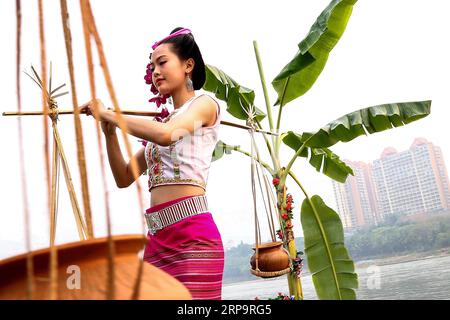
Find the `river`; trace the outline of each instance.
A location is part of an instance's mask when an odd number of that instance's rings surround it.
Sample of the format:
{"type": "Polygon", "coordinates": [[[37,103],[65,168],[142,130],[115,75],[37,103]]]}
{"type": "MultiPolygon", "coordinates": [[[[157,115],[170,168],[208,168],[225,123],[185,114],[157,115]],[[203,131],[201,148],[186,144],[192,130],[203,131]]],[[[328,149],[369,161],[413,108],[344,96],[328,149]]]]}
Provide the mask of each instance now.
{"type": "MultiPolygon", "coordinates": [[[[380,299],[391,300],[426,299],[450,299],[450,256],[435,257],[419,260],[399,263],[388,265],[367,265],[356,269],[359,280],[359,287],[357,290],[357,299],[372,300],[380,299]]],[[[265,300],[276,296],[278,292],[289,293],[286,275],[272,279],[260,279],[236,283],[224,284],[223,289],[222,299],[227,300],[235,299],[238,300],[252,300],[257,296],[261,299],[265,300]]],[[[301,278],[304,299],[311,300],[317,299],[310,275],[306,275],[301,278]]]]}

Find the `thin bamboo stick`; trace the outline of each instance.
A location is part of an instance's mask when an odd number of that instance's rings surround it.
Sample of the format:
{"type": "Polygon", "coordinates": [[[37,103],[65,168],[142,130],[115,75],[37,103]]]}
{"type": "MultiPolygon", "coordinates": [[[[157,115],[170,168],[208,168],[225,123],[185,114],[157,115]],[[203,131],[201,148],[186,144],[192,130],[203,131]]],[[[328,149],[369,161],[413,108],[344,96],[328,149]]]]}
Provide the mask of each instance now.
{"type": "MultiPolygon", "coordinates": [[[[120,111],[123,115],[144,116],[158,116],[161,112],[138,111],[130,110],[122,110],[120,111]]],[[[37,115],[41,115],[44,113],[40,111],[25,111],[23,112],[3,112],[2,115],[5,116],[14,116],[37,115]]],[[[222,120],[220,123],[224,125],[230,126],[242,129],[248,130],[253,128],[248,126],[222,120]]],[[[280,134],[255,128],[255,132],[258,132],[277,136],[280,134]]],[[[63,115],[74,114],[74,110],[62,110],[57,112],[59,115],[63,115]]],[[[85,113],[84,111],[80,113],[85,113]]]]}
{"type": "MultiPolygon", "coordinates": [[[[80,1],[82,12],[85,18],[83,22],[87,24],[89,31],[95,42],[97,51],[107,88],[115,110],[117,110],[119,128],[121,129],[127,155],[130,158],[131,170],[134,180],[139,179],[139,172],[137,160],[132,155],[132,148],[127,133],[127,124],[122,115],[118,100],[114,88],[111,75],[108,67],[105,53],[104,53],[102,41],[96,25],[95,20],[89,0],[80,1]]],[[[135,186],[136,184],[142,227],[142,233],[145,234],[145,221],[142,212],[144,212],[144,207],[141,184],[137,181],[136,181],[135,186]]],[[[139,295],[144,259],[140,259],[138,272],[131,299],[138,299],[139,295]]],[[[147,241],[143,240],[143,245],[144,247],[147,241]]]]}
{"type": "MultiPolygon", "coordinates": [[[[33,67],[31,67],[42,87],[42,109],[45,115],[48,115],[49,111],[49,107],[48,105],[49,101],[46,89],[47,78],[46,61],[46,50],[45,41],[43,0],[38,0],[39,33],[40,46],[41,70],[42,82],[33,67]]],[[[51,191],[50,170],[49,141],[48,118],[43,116],[44,142],[45,172],[47,187],[47,196],[49,215],[49,221],[51,218],[51,191]]],[[[56,248],[51,245],[50,248],[50,269],[49,273],[50,279],[50,300],[58,300],[58,276],[57,271],[58,265],[56,248]]]]}
{"type": "Polygon", "coordinates": [[[70,26],[68,9],[66,0],[61,0],[60,2],[62,22],[67,56],[70,79],[72,102],[72,106],[74,109],[74,122],[76,137],[77,155],[80,178],[85,220],[87,227],[88,234],[88,239],[93,238],[94,234],[90,201],[89,185],[87,179],[87,173],[82,126],[80,116],[79,108],[77,108],[78,104],[73,60],[72,47],[72,38],[70,26]]]}
{"type": "Polygon", "coordinates": [[[53,140],[53,145],[52,168],[52,173],[51,196],[51,205],[50,228],[50,246],[54,246],[55,239],[56,235],[56,214],[57,216],[56,200],[58,191],[57,188],[58,181],[57,180],[58,176],[59,162],[59,155],[58,151],[56,147],[57,143],[54,135],[53,140]]]}
{"type": "MultiPolygon", "coordinates": [[[[107,186],[105,164],[105,157],[102,145],[101,131],[99,123],[96,122],[97,145],[100,157],[100,164],[106,214],[108,249],[108,264],[107,287],[106,297],[109,301],[115,299],[115,266],[114,262],[115,252],[115,245],[112,237],[111,216],[109,202],[109,193],[107,190],[107,186]]],[[[85,43],[87,66],[88,70],[91,95],[91,100],[96,100],[96,95],[95,76],[93,64],[91,40],[89,28],[89,23],[87,15],[86,4],[81,0],[80,1],[80,5],[82,16],[83,31],[85,43]]]]}
{"type": "MultiPolygon", "coordinates": [[[[21,118],[19,116],[18,121],[18,127],[20,163],[21,186],[24,205],[24,222],[25,240],[27,255],[27,299],[32,300],[34,293],[34,270],[33,259],[31,249],[30,223],[29,204],[28,196],[25,164],[24,159],[25,159],[24,154],[23,130],[21,118]]],[[[21,0],[16,0],[16,81],[17,103],[19,112],[22,111],[21,94],[21,75],[20,71],[21,61],[21,41],[22,19],[21,0]]]]}
{"type": "Polygon", "coordinates": [[[86,240],[86,235],[88,234],[87,227],[85,223],[81,214],[74,187],[73,185],[71,176],[62,144],[60,139],[58,130],[56,125],[53,128],[56,144],[53,148],[57,149],[60,154],[64,173],[67,187],[70,197],[71,202],[77,225],[80,238],[80,240],[86,240]]]}

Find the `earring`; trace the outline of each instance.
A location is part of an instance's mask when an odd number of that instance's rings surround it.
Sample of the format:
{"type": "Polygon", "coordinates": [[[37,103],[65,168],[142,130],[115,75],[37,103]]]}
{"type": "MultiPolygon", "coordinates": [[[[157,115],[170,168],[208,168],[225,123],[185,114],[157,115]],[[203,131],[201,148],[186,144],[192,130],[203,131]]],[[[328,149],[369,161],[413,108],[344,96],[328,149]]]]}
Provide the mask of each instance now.
{"type": "Polygon", "coordinates": [[[188,76],[187,75],[186,82],[187,90],[190,91],[194,91],[193,83],[190,77],[188,76]]]}

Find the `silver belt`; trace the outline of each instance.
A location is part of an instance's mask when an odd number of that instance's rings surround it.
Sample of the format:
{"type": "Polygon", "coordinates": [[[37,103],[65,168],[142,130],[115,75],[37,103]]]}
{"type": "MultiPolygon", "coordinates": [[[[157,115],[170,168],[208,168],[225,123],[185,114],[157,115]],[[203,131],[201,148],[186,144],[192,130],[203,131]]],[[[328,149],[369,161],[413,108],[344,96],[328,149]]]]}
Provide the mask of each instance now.
{"type": "Polygon", "coordinates": [[[178,202],[160,210],[150,213],[144,213],[144,214],[150,234],[154,235],[157,231],[184,219],[191,216],[209,211],[208,210],[206,195],[199,195],[201,196],[196,196],[185,199],[178,202]]]}

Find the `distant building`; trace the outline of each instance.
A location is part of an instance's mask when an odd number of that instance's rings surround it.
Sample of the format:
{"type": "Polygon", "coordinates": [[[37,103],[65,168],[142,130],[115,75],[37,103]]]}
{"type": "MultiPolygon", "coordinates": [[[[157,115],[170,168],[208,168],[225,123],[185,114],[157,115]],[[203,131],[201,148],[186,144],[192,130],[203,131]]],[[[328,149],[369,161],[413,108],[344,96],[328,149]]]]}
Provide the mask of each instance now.
{"type": "Polygon", "coordinates": [[[378,214],[376,208],[376,202],[373,182],[371,172],[371,165],[363,162],[354,162],[346,161],[347,164],[353,169],[354,175],[347,178],[346,183],[340,183],[333,180],[333,188],[339,215],[340,215],[344,227],[347,231],[355,229],[363,226],[375,224],[379,222],[378,214]]]}
{"type": "Polygon", "coordinates": [[[408,215],[438,212],[450,209],[450,186],[446,168],[440,148],[422,138],[416,138],[408,151],[399,152],[391,147],[384,149],[380,159],[374,160],[373,164],[345,161],[354,170],[354,176],[349,176],[344,184],[333,181],[333,187],[338,211],[346,231],[350,231],[363,226],[377,224],[390,214],[408,215]]]}
{"type": "Polygon", "coordinates": [[[409,215],[412,214],[438,212],[448,209],[450,204],[449,182],[445,165],[440,148],[422,138],[416,138],[408,151],[398,152],[392,148],[385,149],[380,159],[375,160],[373,164],[373,177],[377,191],[379,212],[382,217],[391,214],[409,215]]]}

